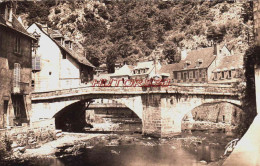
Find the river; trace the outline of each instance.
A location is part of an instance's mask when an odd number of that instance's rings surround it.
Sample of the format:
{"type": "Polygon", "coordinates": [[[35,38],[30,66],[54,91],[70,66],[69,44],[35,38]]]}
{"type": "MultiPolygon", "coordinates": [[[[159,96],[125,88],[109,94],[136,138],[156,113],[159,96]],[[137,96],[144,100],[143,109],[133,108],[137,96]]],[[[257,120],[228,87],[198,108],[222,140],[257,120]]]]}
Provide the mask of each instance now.
{"type": "Polygon", "coordinates": [[[41,157],[41,156],[30,158],[20,161],[14,161],[13,162],[5,165],[38,166],[110,166],[153,166],[168,166],[172,165],[181,166],[196,166],[208,164],[217,165],[221,164],[225,145],[234,138],[227,137],[224,133],[193,132],[195,133],[184,133],[179,138],[165,139],[159,139],[147,137],[142,137],[141,134],[128,134],[130,135],[123,134],[105,134],[102,139],[90,140],[91,144],[86,144],[89,146],[65,146],[61,148],[60,152],[57,152],[54,157],[41,157]]]}

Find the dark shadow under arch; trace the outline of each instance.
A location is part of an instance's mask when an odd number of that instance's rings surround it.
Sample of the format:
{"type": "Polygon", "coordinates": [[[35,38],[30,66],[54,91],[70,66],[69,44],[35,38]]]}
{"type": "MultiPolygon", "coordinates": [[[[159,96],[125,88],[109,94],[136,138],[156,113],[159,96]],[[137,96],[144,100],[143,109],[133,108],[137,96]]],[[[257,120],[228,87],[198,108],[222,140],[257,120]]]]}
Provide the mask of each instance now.
{"type": "Polygon", "coordinates": [[[86,125],[85,116],[86,102],[89,100],[82,100],[69,105],[64,108],[57,113],[53,116],[55,119],[55,123],[56,129],[60,129],[64,131],[70,131],[77,132],[81,132],[86,125]]]}

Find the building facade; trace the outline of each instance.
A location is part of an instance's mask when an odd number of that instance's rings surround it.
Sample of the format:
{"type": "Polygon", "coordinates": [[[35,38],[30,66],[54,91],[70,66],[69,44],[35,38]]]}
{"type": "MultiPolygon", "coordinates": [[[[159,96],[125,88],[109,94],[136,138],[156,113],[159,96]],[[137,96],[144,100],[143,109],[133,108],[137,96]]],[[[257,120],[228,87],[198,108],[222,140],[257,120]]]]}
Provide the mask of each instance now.
{"type": "Polygon", "coordinates": [[[156,75],[161,68],[161,66],[160,62],[156,59],[154,60],[142,62],[137,62],[137,64],[133,67],[132,74],[130,77],[132,79],[149,79],[155,76],[156,76],[156,75]]]}
{"type": "Polygon", "coordinates": [[[37,23],[34,23],[26,30],[30,33],[34,35],[37,39],[37,43],[33,52],[32,57],[33,66],[32,77],[32,85],[35,91],[45,91],[63,89],[74,88],[93,80],[94,67],[84,56],[78,55],[73,51],[72,41],[67,38],[67,40],[58,30],[52,30],[44,26],[37,23]]]}
{"type": "Polygon", "coordinates": [[[1,3],[0,6],[0,72],[0,128],[4,128],[8,126],[21,125],[24,123],[28,123],[30,114],[31,102],[30,96],[31,92],[31,78],[32,64],[31,60],[32,56],[31,49],[32,51],[32,42],[36,39],[28,33],[26,31],[22,24],[18,20],[18,19],[13,13],[13,8],[12,3],[1,3]]]}
{"type": "Polygon", "coordinates": [[[209,83],[230,84],[236,82],[242,77],[243,55],[239,54],[233,55],[233,51],[228,49],[226,45],[220,46],[215,44],[213,47],[204,48],[188,51],[184,49],[181,53],[181,61],[178,63],[162,66],[162,68],[159,72],[161,75],[169,73],[169,78],[172,82],[177,83],[209,83]]]}

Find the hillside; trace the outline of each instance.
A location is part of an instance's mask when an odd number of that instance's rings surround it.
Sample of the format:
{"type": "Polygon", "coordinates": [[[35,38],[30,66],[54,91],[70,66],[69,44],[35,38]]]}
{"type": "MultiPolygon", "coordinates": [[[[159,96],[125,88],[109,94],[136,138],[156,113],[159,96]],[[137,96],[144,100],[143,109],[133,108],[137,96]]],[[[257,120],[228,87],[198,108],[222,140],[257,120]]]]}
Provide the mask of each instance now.
{"type": "Polygon", "coordinates": [[[252,5],[248,2],[228,2],[216,0],[212,2],[206,1],[133,1],[103,1],[61,2],[57,1],[32,2],[18,2],[17,14],[26,20],[25,24],[28,25],[36,21],[45,24],[54,29],[59,29],[63,34],[68,36],[75,40],[78,48],[77,51],[82,53],[85,52],[87,57],[96,67],[103,63],[107,63],[110,72],[113,72],[113,67],[116,60],[123,60],[134,63],[138,59],[148,58],[153,50],[160,45],[163,52],[162,58],[166,59],[168,63],[173,63],[179,60],[179,54],[177,47],[184,48],[193,49],[210,46],[213,42],[226,43],[230,46],[234,46],[235,52],[244,52],[248,47],[248,33],[252,27],[252,5]]]}

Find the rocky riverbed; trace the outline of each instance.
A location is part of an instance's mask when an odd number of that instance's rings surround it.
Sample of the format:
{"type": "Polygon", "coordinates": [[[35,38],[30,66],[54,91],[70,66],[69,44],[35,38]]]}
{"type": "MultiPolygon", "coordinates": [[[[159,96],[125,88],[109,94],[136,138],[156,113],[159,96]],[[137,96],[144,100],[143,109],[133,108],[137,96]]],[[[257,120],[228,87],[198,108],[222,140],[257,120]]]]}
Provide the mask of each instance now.
{"type": "Polygon", "coordinates": [[[24,151],[17,151],[13,153],[12,157],[7,158],[7,160],[2,162],[2,165],[52,165],[73,165],[74,161],[82,161],[76,165],[84,165],[88,164],[97,165],[103,165],[103,162],[111,162],[112,165],[116,165],[121,163],[121,165],[130,165],[137,162],[144,164],[153,164],[157,162],[158,165],[171,165],[170,163],[181,165],[183,161],[179,158],[172,160],[174,156],[187,156],[187,164],[194,163],[197,165],[221,165],[226,157],[223,156],[225,144],[234,138],[227,137],[221,133],[202,133],[194,134],[185,133],[177,138],[165,139],[157,139],[149,137],[143,137],[139,134],[128,135],[108,134],[71,133],[64,133],[61,137],[56,140],[47,143],[36,149],[27,149],[24,151]],[[100,163],[96,161],[90,161],[97,156],[99,156],[100,163]],[[135,158],[135,162],[128,159],[130,154],[131,158],[135,158]],[[159,159],[154,162],[152,155],[159,159]],[[122,163],[127,161],[128,164],[122,163]],[[165,164],[166,160],[169,164],[165,164]],[[111,156],[107,158],[104,156],[111,156]]]}

